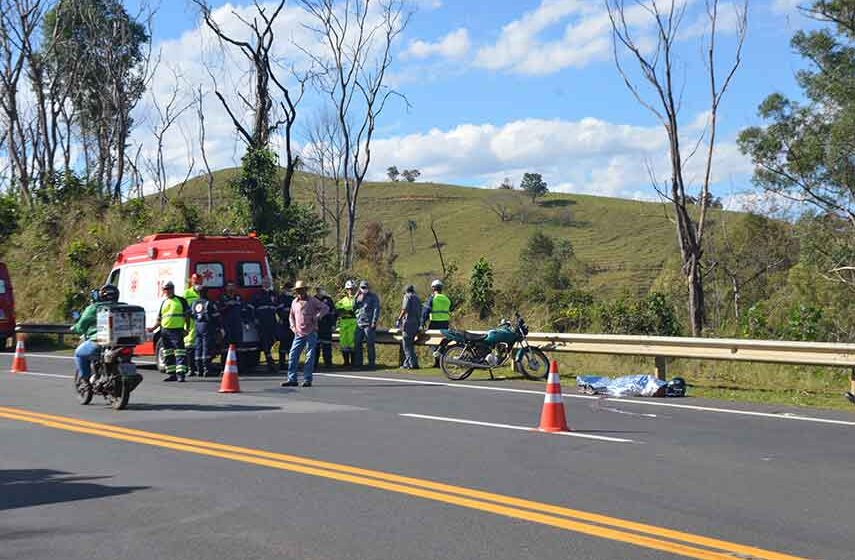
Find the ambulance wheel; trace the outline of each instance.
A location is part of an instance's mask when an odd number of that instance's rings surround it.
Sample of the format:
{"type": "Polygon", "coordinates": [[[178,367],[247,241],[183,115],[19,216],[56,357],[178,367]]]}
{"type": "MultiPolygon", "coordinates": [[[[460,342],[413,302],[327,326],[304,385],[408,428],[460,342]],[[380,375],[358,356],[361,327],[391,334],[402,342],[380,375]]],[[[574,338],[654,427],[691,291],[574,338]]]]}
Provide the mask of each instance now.
{"type": "Polygon", "coordinates": [[[159,338],[156,344],[156,349],[155,353],[157,370],[161,373],[166,373],[166,362],[165,358],[163,354],[163,346],[162,342],[159,338]]]}

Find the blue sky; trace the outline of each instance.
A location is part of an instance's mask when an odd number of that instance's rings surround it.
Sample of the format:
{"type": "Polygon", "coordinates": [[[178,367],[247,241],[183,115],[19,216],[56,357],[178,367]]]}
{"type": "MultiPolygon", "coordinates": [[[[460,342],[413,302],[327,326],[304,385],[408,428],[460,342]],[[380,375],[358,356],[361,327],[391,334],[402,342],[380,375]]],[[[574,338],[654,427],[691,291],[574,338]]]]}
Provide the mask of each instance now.
{"type": "MultiPolygon", "coordinates": [[[[646,161],[660,173],[668,173],[664,158],[664,133],[652,115],[635,102],[615,70],[601,8],[600,0],[415,0],[418,7],[397,46],[392,79],[411,104],[391,106],[379,124],[376,157],[370,175],[379,178],[388,164],[422,169],[422,179],[490,187],[506,176],[517,181],[524,171],[540,171],[554,190],[640,198],[654,197],[645,169],[646,161]]],[[[757,123],[756,106],[773,90],[798,97],[794,74],[803,62],[791,52],[789,41],[794,31],[810,23],[795,10],[793,0],[753,0],[750,4],[748,33],[742,64],[720,111],[719,152],[714,169],[716,195],[729,197],[750,189],[750,165],[735,149],[734,140],[740,129],[757,123]]],[[[188,0],[163,1],[154,20],[155,46],[164,53],[154,96],[162,98],[176,67],[185,81],[211,87],[192,39],[199,34],[197,12],[188,0]]],[[[680,42],[678,75],[684,82],[683,126],[688,138],[700,133],[708,100],[702,56],[702,31],[691,32],[702,14],[703,0],[687,0],[687,14],[683,24],[687,37],[680,42]]],[[[241,150],[217,104],[207,103],[214,124],[208,148],[217,166],[233,165],[241,150]]],[[[175,132],[170,151],[172,173],[179,177],[193,157],[192,125],[189,118],[175,132]]],[[[239,1],[214,3],[219,22],[235,21],[231,11],[247,9],[252,3],[239,1]]],[[[292,22],[281,30],[283,57],[294,55],[292,41],[300,41],[299,24],[292,22]]],[[[722,57],[732,52],[734,34],[727,27],[720,37],[722,57]]],[[[143,137],[152,125],[150,116],[141,118],[138,134],[143,137]]],[[[301,115],[309,118],[318,105],[310,100],[301,115]]],[[[732,13],[733,4],[721,2],[722,19],[732,13]]],[[[145,102],[140,111],[150,113],[151,101],[145,102]]],[[[230,83],[240,89],[239,79],[230,83]]]]}

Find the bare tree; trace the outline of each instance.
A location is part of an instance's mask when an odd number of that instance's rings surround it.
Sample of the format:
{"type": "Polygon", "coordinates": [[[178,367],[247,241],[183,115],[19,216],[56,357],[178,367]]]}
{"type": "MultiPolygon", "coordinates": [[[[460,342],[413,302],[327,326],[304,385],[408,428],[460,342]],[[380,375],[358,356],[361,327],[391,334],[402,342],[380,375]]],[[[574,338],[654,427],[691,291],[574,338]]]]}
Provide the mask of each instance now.
{"type": "Polygon", "coordinates": [[[291,202],[291,185],[297,164],[297,154],[293,151],[292,135],[298,107],[311,74],[299,75],[291,70],[290,74],[297,80],[297,87],[293,92],[279,75],[281,70],[272,52],[275,40],[274,25],[286,4],[286,0],[280,0],[271,7],[254,0],[255,15],[250,22],[233,10],[232,15],[242,22],[251,33],[250,40],[243,40],[229,34],[213,19],[210,4],[205,0],[192,0],[200,9],[206,25],[222,43],[230,45],[238,50],[250,63],[250,71],[254,79],[254,98],[251,103],[243,93],[237,93],[242,102],[252,115],[252,126],[246,126],[220,90],[215,86],[215,94],[228,114],[239,136],[252,149],[268,148],[271,134],[284,127],[285,159],[285,172],[281,186],[282,205],[289,206],[291,202]],[[275,87],[282,97],[276,103],[272,92],[275,87]]]}
{"type": "Polygon", "coordinates": [[[347,207],[347,222],[339,267],[351,269],[353,261],[355,228],[360,190],[371,162],[371,145],[379,118],[391,97],[401,95],[386,84],[388,71],[392,63],[392,45],[408,23],[410,13],[404,10],[404,0],[343,0],[300,0],[314,22],[308,26],[320,40],[324,52],[319,54],[308,49],[303,50],[320,69],[316,81],[322,91],[327,94],[335,109],[340,128],[344,150],[343,178],[347,207]]]}
{"type": "Polygon", "coordinates": [[[682,263],[682,272],[688,283],[689,318],[693,337],[701,334],[705,321],[703,274],[701,267],[704,230],[711,198],[709,192],[716,136],[718,108],[740,64],[747,28],[747,0],[736,7],[736,36],[733,60],[719,69],[717,42],[720,5],[718,0],[704,0],[707,23],[705,42],[707,74],[710,95],[707,126],[692,150],[687,153],[681,143],[679,115],[682,91],[675,80],[676,43],[681,39],[681,29],[687,4],[677,0],[653,0],[646,2],[619,0],[604,0],[612,28],[614,56],[617,69],[634,98],[656,117],[664,127],[668,139],[671,174],[669,186],[660,185],[651,171],[651,178],[657,191],[671,204],[676,216],[676,228],[682,263]],[[686,162],[695,154],[705,140],[707,147],[696,218],[693,214],[684,175],[686,162]],[[651,23],[656,36],[651,49],[643,45],[647,38],[638,39],[630,21],[637,22],[643,18],[651,23]],[[636,64],[639,72],[634,79],[621,62],[625,56],[636,64]]]}
{"type": "Polygon", "coordinates": [[[157,95],[151,94],[151,103],[155,110],[158,119],[151,124],[151,132],[156,141],[156,149],[153,157],[147,157],[146,165],[159,196],[161,211],[165,208],[167,201],[166,190],[169,186],[164,154],[164,144],[168,133],[178,120],[188,109],[194,105],[195,101],[188,101],[181,96],[181,85],[178,75],[173,72],[174,82],[168,98],[164,103],[158,100],[157,95]]]}
{"type": "Polygon", "coordinates": [[[207,154],[206,141],[206,130],[204,108],[204,98],[201,84],[194,94],[194,99],[199,127],[199,142],[200,150],[206,174],[207,196],[207,209],[209,216],[213,211],[213,194],[214,180],[207,154]]]}
{"type": "Polygon", "coordinates": [[[32,137],[29,133],[29,126],[24,121],[23,109],[20,105],[19,92],[26,61],[26,48],[40,23],[41,5],[40,0],[0,0],[0,110],[2,110],[5,145],[11,163],[12,183],[16,185],[24,201],[28,204],[32,202],[32,191],[29,154],[29,142],[32,137]]]}
{"type": "Polygon", "coordinates": [[[344,168],[344,151],[338,119],[331,111],[324,111],[316,116],[306,130],[305,136],[308,141],[305,154],[308,169],[315,174],[315,199],[321,209],[322,220],[326,223],[332,222],[335,238],[336,255],[341,263],[344,208],[344,198],[342,194],[342,179],[344,168]]]}
{"type": "Polygon", "coordinates": [[[445,277],[448,275],[448,271],[442,252],[442,246],[445,244],[441,242],[438,236],[435,226],[435,220],[431,216],[430,229],[435,241],[434,247],[436,248],[443,272],[443,276],[445,277]]]}

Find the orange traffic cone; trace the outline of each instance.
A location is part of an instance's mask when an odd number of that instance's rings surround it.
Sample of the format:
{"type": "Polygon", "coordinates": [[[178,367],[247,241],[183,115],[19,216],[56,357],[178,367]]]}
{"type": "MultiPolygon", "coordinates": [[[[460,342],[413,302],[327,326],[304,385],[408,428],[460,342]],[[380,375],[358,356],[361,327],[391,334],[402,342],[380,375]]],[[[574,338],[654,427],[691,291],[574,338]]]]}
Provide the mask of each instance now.
{"type": "Polygon", "coordinates": [[[226,361],[224,368],[219,393],[237,393],[241,392],[239,384],[237,357],[235,345],[231,344],[228,350],[226,361]]]}
{"type": "Polygon", "coordinates": [[[19,338],[17,342],[15,352],[10,371],[13,373],[23,373],[27,372],[27,366],[25,356],[25,351],[23,339],[19,338]]]}
{"type": "Polygon", "coordinates": [[[562,393],[560,385],[557,362],[554,359],[550,364],[549,372],[539,428],[540,431],[551,432],[563,432],[570,431],[567,424],[566,420],[562,393]]]}

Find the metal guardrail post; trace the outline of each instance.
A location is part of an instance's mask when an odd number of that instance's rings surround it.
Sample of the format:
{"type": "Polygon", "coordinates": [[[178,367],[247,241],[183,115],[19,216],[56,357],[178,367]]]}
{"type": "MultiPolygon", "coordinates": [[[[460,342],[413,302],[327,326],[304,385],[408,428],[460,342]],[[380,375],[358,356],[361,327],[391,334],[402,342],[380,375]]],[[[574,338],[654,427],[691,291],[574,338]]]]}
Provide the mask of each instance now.
{"type": "Polygon", "coordinates": [[[663,356],[655,356],[655,374],[659,380],[666,381],[667,379],[667,358],[663,356]]]}

